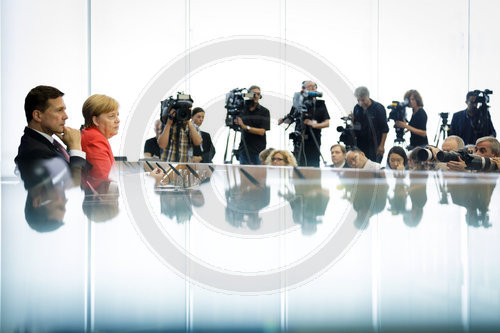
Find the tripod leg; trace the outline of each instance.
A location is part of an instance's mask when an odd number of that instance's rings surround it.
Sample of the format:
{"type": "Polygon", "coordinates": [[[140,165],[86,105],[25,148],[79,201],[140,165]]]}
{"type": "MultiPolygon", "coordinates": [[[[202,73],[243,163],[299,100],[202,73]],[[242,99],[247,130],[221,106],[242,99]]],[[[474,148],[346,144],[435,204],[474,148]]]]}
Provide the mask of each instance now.
{"type": "Polygon", "coordinates": [[[244,135],[244,133],[241,133],[241,139],[243,144],[245,155],[246,153],[247,160],[249,163],[250,164],[251,164],[250,155],[248,151],[247,144],[246,146],[246,141],[244,135]]]}
{"type": "Polygon", "coordinates": [[[227,163],[229,162],[225,159],[227,158],[227,153],[228,149],[229,139],[231,131],[230,127],[228,130],[228,133],[226,143],[224,157],[224,163],[228,164],[227,163]]]}
{"type": "Polygon", "coordinates": [[[310,132],[314,142],[317,150],[325,166],[327,165],[327,164],[322,155],[320,149],[320,147],[315,136],[314,135],[313,130],[312,132],[312,127],[309,127],[310,132]]]}

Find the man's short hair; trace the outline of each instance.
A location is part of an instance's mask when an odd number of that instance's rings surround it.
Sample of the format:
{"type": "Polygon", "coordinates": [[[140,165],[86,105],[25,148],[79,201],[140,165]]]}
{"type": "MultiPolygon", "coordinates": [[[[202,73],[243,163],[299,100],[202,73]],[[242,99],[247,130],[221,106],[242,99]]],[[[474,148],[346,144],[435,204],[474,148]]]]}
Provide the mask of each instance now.
{"type": "Polygon", "coordinates": [[[491,136],[487,136],[477,139],[476,144],[476,145],[481,142],[489,142],[490,144],[491,150],[494,155],[496,153],[498,156],[500,153],[500,142],[495,138],[491,136]]]}
{"type": "Polygon", "coordinates": [[[357,88],[356,88],[354,92],[354,95],[356,98],[358,100],[365,97],[369,98],[370,95],[369,92],[368,88],[364,87],[365,86],[361,86],[357,88]]]}
{"type": "Polygon", "coordinates": [[[454,135],[453,135],[446,137],[445,141],[449,140],[452,141],[452,140],[455,141],[456,145],[457,145],[457,149],[461,149],[465,147],[465,144],[462,138],[458,136],[454,135]]]}
{"type": "Polygon", "coordinates": [[[57,98],[65,94],[56,88],[50,86],[46,86],[40,85],[30,90],[26,97],[24,106],[26,117],[28,124],[33,118],[33,111],[36,110],[43,112],[48,108],[48,100],[57,98]]]}
{"type": "Polygon", "coordinates": [[[340,144],[335,144],[331,146],[330,149],[330,153],[334,147],[340,147],[341,150],[344,155],[346,155],[346,149],[344,145],[340,144]]]}
{"type": "Polygon", "coordinates": [[[466,96],[466,102],[470,100],[468,99],[472,96],[476,96],[478,95],[474,92],[476,91],[469,91],[466,96]]]}
{"type": "Polygon", "coordinates": [[[248,91],[250,91],[254,89],[259,89],[259,91],[261,91],[260,87],[256,85],[251,85],[248,89],[248,91]]]}

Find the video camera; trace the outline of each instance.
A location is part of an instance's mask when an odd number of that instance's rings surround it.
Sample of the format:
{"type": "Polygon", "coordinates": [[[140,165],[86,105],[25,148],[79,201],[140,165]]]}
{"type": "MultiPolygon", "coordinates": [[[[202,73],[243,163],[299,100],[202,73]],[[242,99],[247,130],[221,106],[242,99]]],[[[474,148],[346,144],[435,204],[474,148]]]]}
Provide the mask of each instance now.
{"type": "Polygon", "coordinates": [[[178,122],[183,122],[189,120],[191,117],[191,109],[193,104],[193,100],[189,94],[185,94],[182,92],[178,92],[175,100],[172,96],[162,101],[161,102],[161,113],[160,120],[164,126],[169,118],[177,121],[178,122]],[[170,113],[173,108],[175,111],[175,115],[171,117],[170,113]]]}
{"type": "Polygon", "coordinates": [[[358,131],[361,130],[361,125],[358,123],[353,124],[352,121],[352,117],[350,116],[346,116],[341,118],[344,122],[344,126],[339,126],[336,128],[337,132],[341,133],[338,142],[343,142],[346,147],[346,149],[356,146],[356,137],[354,131],[358,131]]]}
{"type": "Polygon", "coordinates": [[[485,91],[478,90],[474,90],[473,92],[476,97],[475,102],[479,104],[480,103],[483,105],[489,103],[490,100],[489,95],[494,93],[491,90],[487,89],[483,90],[485,91]]]}
{"type": "MultiPolygon", "coordinates": [[[[386,107],[391,110],[388,117],[388,121],[392,119],[396,122],[397,121],[405,121],[406,117],[406,107],[410,105],[408,97],[403,102],[393,101],[391,105],[386,107]]],[[[396,137],[395,142],[404,142],[404,128],[400,128],[395,125],[394,126],[396,133],[396,137]]]]}
{"type": "Polygon", "coordinates": [[[254,102],[255,93],[246,91],[246,88],[235,88],[226,94],[225,107],[227,109],[227,113],[225,122],[226,126],[227,126],[234,130],[239,130],[239,125],[235,121],[236,117],[240,116],[246,106],[252,106],[254,102]]]}
{"type": "Polygon", "coordinates": [[[497,164],[489,158],[476,155],[469,152],[467,148],[463,148],[459,150],[454,152],[449,152],[441,151],[436,154],[436,158],[441,162],[459,161],[459,157],[465,162],[467,166],[466,170],[472,170],[488,172],[497,170],[497,164]]]}
{"type": "Polygon", "coordinates": [[[293,102],[293,107],[295,111],[294,113],[287,116],[288,119],[292,122],[301,122],[306,119],[312,119],[313,116],[310,111],[313,109],[313,98],[318,97],[322,97],[324,93],[315,91],[302,90],[299,92],[294,93],[293,102]]]}

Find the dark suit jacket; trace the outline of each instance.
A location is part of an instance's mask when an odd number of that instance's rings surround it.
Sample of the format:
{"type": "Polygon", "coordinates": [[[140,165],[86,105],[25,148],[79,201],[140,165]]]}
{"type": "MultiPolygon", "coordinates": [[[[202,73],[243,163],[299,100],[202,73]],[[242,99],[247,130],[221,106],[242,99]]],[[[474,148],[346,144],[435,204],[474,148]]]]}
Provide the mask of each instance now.
{"type": "Polygon", "coordinates": [[[193,155],[196,156],[202,156],[202,163],[212,163],[212,160],[215,154],[215,148],[211,140],[210,134],[206,132],[200,130],[200,134],[202,138],[202,145],[203,151],[202,153],[200,147],[195,146],[193,151],[193,155]]]}
{"type": "MultiPolygon", "coordinates": [[[[26,188],[33,186],[38,181],[39,177],[37,177],[37,167],[42,161],[55,158],[59,158],[67,162],[62,153],[58,151],[56,147],[48,140],[43,136],[34,130],[26,126],[18,150],[18,154],[14,160],[17,165],[26,188]]],[[[85,159],[77,156],[72,156],[68,165],[70,167],[74,182],[79,183],[82,168],[86,163],[85,159]]]]}

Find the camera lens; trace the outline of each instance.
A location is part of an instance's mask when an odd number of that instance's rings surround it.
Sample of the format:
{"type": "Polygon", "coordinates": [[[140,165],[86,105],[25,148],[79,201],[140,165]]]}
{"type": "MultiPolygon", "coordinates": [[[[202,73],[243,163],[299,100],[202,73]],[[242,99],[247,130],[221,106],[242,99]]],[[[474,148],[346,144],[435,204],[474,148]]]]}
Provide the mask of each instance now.
{"type": "Polygon", "coordinates": [[[433,155],[431,150],[424,148],[417,152],[417,156],[418,160],[422,162],[425,161],[429,161],[433,159],[433,155]]]}

